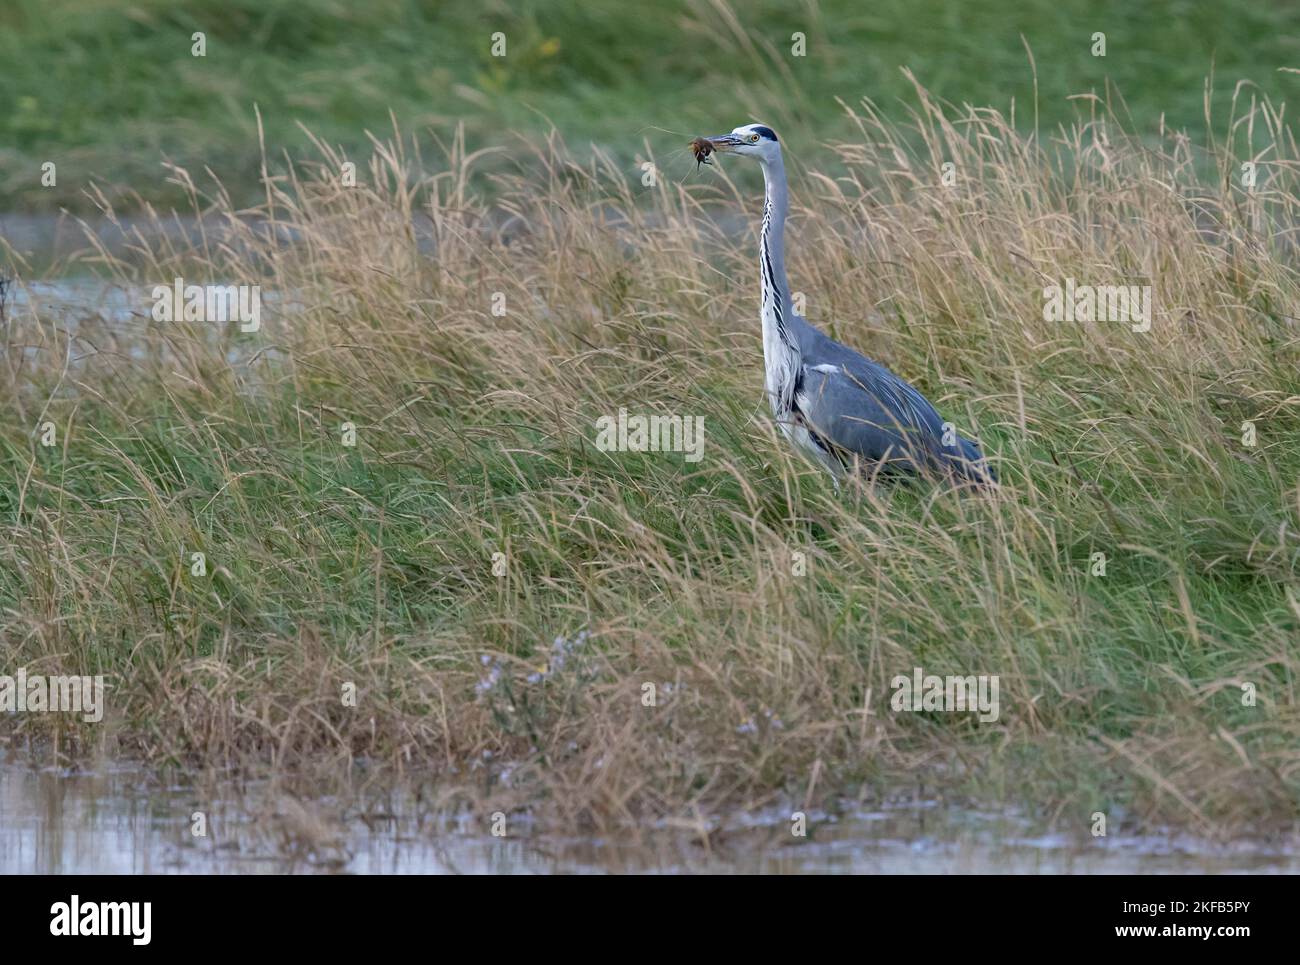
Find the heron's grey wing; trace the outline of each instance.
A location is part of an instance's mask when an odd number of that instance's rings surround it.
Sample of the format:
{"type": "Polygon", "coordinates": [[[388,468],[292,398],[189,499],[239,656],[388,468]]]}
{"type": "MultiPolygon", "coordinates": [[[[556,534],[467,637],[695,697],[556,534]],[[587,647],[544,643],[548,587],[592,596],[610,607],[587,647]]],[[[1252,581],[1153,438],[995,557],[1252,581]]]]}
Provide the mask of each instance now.
{"type": "Polygon", "coordinates": [[[805,355],[795,395],[796,404],[812,430],[847,455],[915,471],[937,468],[941,459],[939,448],[943,433],[943,422],[933,406],[914,387],[884,367],[824,337],[812,358],[805,355]]]}
{"type": "Polygon", "coordinates": [[[868,461],[883,461],[911,470],[934,469],[979,483],[996,483],[997,475],[976,443],[954,432],[945,432],[945,424],[931,403],[913,386],[880,364],[826,336],[796,315],[793,322],[803,358],[795,400],[815,439],[842,457],[856,455],[868,461]]]}

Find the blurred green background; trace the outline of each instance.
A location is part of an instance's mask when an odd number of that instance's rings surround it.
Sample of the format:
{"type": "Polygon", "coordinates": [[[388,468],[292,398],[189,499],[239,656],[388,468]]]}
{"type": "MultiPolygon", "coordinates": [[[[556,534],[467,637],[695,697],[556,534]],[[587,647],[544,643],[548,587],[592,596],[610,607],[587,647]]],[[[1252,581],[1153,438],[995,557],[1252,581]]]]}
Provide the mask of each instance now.
{"type": "Polygon", "coordinates": [[[25,211],[89,207],[82,193],[89,178],[130,188],[149,200],[169,202],[179,197],[160,162],[165,156],[198,172],[211,167],[241,200],[257,198],[258,151],[253,104],[261,108],[271,155],[306,144],[299,122],[360,159],[368,130],[390,133],[389,110],[407,133],[445,135],[463,121],[471,147],[509,142],[509,131],[538,132],[554,124],[573,148],[600,143],[631,165],[647,137],[661,159],[681,147],[681,137],[652,129],[708,134],[758,117],[778,127],[808,160],[818,142],[846,129],[836,97],[854,104],[867,95],[899,117],[910,90],[902,66],[943,99],[1009,109],[1014,99],[1020,125],[1033,125],[1033,82],[1022,34],[1037,62],[1040,127],[1071,120],[1081,108],[1071,94],[1118,91],[1117,107],[1140,132],[1165,122],[1204,135],[1204,80],[1214,70],[1214,116],[1224,121],[1234,85],[1247,79],[1276,102],[1300,88],[1300,75],[1278,69],[1300,67],[1300,6],[1287,0],[1134,2],[1130,0],[762,0],[728,3],[723,0],[545,0],[450,2],[399,0],[3,0],[0,17],[0,210],[25,211]],[[58,186],[40,187],[40,163],[58,163],[58,186]],[[191,56],[191,33],[206,32],[207,57],[191,56]],[[495,30],[506,35],[507,57],[490,55],[495,30]],[[795,31],[806,34],[807,56],[790,54],[795,31]],[[1106,57],[1092,56],[1092,34],[1106,34],[1106,57]]]}

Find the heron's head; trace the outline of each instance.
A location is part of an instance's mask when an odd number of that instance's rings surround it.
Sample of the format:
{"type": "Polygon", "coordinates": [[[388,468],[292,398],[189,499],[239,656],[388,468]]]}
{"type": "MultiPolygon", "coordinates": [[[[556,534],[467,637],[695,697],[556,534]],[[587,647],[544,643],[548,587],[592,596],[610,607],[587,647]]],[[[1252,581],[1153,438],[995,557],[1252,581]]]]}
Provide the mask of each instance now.
{"type": "Polygon", "coordinates": [[[739,126],[730,133],[708,137],[695,139],[692,144],[697,160],[707,163],[707,158],[710,153],[733,154],[755,157],[765,162],[780,156],[781,150],[777,136],[771,128],[758,124],[739,126]]]}

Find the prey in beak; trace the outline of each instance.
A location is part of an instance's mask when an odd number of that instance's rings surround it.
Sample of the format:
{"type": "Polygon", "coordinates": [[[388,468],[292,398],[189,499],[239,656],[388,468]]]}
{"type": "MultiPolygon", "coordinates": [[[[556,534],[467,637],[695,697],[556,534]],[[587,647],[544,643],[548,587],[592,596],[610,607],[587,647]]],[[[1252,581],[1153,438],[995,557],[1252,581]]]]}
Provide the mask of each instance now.
{"type": "Polygon", "coordinates": [[[714,149],[714,145],[708,138],[697,137],[690,142],[690,147],[697,162],[697,171],[700,166],[713,163],[710,159],[710,155],[714,149]]]}
{"type": "Polygon", "coordinates": [[[711,137],[697,137],[692,140],[689,145],[697,162],[697,171],[700,165],[713,163],[709,156],[715,153],[724,153],[728,151],[735,145],[741,143],[739,139],[730,133],[711,137]]]}

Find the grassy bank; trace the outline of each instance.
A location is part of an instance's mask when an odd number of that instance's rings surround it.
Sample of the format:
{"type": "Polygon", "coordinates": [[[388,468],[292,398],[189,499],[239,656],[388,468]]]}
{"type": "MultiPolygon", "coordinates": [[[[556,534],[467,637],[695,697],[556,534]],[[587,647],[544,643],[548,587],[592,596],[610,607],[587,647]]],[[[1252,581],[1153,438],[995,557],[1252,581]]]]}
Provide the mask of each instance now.
{"type": "Polygon", "coordinates": [[[943,100],[1013,109],[1021,131],[1075,120],[1082,95],[1108,97],[1143,136],[1157,136],[1162,123],[1204,137],[1205,77],[1215,115],[1222,116],[1239,80],[1279,102],[1295,93],[1300,77],[1278,69],[1299,66],[1300,12],[1285,5],[1217,1],[1130,4],[1120,0],[993,0],[970,6],[942,0],[880,0],[866,9],[854,0],[758,0],[734,6],[725,0],[664,0],[649,8],[604,0],[450,3],[398,0],[142,0],[8,0],[0,15],[0,211],[92,207],[84,193],[91,181],[149,200],[176,204],[184,195],[160,162],[165,157],[194,171],[215,170],[240,204],[261,200],[255,104],[263,115],[269,162],[277,168],[284,148],[297,155],[309,144],[300,124],[353,154],[368,151],[367,130],[388,137],[393,115],[401,129],[422,135],[464,124],[471,147],[507,144],[511,130],[541,135],[554,124],[581,156],[592,142],[630,168],[647,139],[663,148],[662,128],[694,135],[757,117],[785,132],[811,163],[827,162],[818,142],[850,133],[836,103],[870,97],[893,112],[910,87],[900,68],[909,68],[943,100]],[[42,186],[42,164],[56,163],[57,183],[42,186]],[[192,35],[205,33],[205,57],[192,56],[192,35]],[[504,57],[492,56],[492,34],[504,34],[504,57]],[[1106,36],[1105,56],[1093,56],[1098,31],[1106,36]],[[802,57],[794,51],[796,31],[804,36],[802,57]]]}
{"type": "Polygon", "coordinates": [[[1130,828],[1160,822],[1225,833],[1291,823],[1300,789],[1295,673],[1300,652],[1297,286],[1289,236],[1299,205],[1293,144],[1256,108],[1250,155],[1272,144],[1258,190],[1244,193],[1223,138],[1208,157],[1218,176],[1202,182],[1183,138],[1153,149],[1104,117],[1056,147],[1021,136],[996,112],[949,114],[918,93],[916,125],[904,132],[858,108],[828,168],[796,179],[789,268],[812,320],[911,379],[997,459],[1002,489],[978,495],[925,486],[836,491],[780,442],[764,410],[754,287],[756,197],[733,187],[730,165],[684,187],[665,177],[649,188],[611,159],[572,161],[559,139],[510,159],[522,173],[496,182],[491,205],[472,187],[475,159],[454,147],[419,184],[395,149],[378,155],[355,189],[341,188],[328,155],[277,185],[258,228],[234,220],[224,240],[158,246],[107,266],[127,286],[172,280],[261,284],[269,299],[261,330],[150,320],[146,303],[132,324],[11,310],[0,391],[0,605],[6,661],[36,671],[110,674],[108,722],[84,727],[57,715],[25,715],[4,726],[158,763],[248,767],[288,774],[368,766],[467,788],[490,807],[521,805],[596,824],[781,800],[815,803],[922,788],[1026,808],[1085,834],[1096,810],[1130,828]],[[597,451],[595,421],[620,409],[704,417],[704,458],[597,451]],[[890,710],[891,680],[917,667],[934,674],[999,674],[1001,717],[890,710]],[[1064,280],[1153,286],[1154,324],[1044,322],[1043,287],[1064,280]],[[416,208],[430,214],[437,259],[422,254],[409,224],[416,208]],[[951,189],[937,181],[947,159],[959,176],[951,189]]]}

